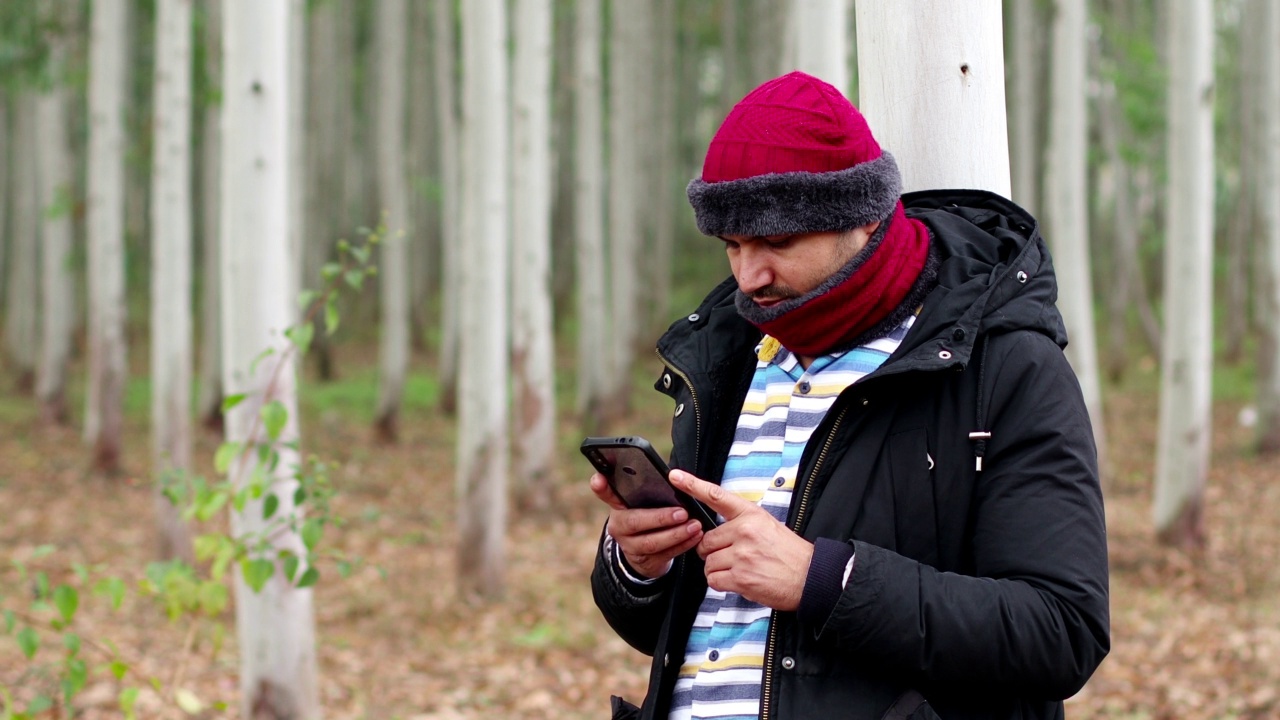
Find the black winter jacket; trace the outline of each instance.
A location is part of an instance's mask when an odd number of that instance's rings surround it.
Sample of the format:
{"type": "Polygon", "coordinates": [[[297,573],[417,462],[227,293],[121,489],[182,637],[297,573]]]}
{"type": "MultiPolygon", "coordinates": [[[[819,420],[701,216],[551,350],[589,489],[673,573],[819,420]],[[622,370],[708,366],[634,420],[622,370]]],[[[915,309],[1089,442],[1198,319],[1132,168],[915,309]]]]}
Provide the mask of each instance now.
{"type": "MultiPolygon", "coordinates": [[[[1032,216],[998,195],[969,191],[931,191],[903,196],[910,215],[926,223],[940,257],[939,280],[901,346],[879,369],[843,391],[806,447],[789,514],[788,525],[806,539],[829,538],[854,544],[854,570],[826,623],[807,627],[794,612],[773,612],[766,652],[760,717],[781,720],[912,718],[1061,718],[1064,699],[1081,688],[1109,650],[1108,571],[1103,508],[1089,418],[1075,377],[1062,352],[1066,341],[1049,254],[1032,216]]],[[[695,313],[673,324],[657,345],[666,370],[656,386],[676,401],[671,465],[719,483],[753,366],[760,333],[738,316],[732,277],[713,291],[695,313]]],[[[639,717],[664,720],[689,631],[706,588],[701,560],[690,551],[655,585],[639,586],[620,578],[609,558],[599,554],[592,576],[593,595],[608,622],[631,646],[654,657],[648,693],[639,717]]]]}

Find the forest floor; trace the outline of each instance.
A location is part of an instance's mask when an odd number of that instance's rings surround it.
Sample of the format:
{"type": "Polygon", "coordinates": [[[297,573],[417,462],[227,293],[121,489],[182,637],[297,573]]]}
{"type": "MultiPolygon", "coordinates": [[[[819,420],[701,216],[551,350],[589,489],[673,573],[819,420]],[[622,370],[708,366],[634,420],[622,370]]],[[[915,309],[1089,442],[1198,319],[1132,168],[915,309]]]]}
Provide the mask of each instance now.
{"type": "MultiPolygon", "coordinates": [[[[335,509],[347,522],[326,534],[324,543],[364,559],[361,568],[345,580],[327,567],[314,595],[323,706],[327,719],[605,718],[610,693],[640,698],[649,662],[614,636],[593,607],[587,579],[603,514],[585,487],[585,464],[575,451],[581,434],[566,412],[557,446],[559,469],[554,515],[511,512],[506,599],[486,606],[462,603],[454,589],[453,424],[439,413],[425,375],[411,383],[398,445],[375,443],[368,422],[376,380],[372,370],[351,368],[338,384],[304,390],[303,421],[306,449],[334,462],[335,509]]],[[[1156,544],[1150,518],[1156,411],[1154,369],[1108,394],[1106,417],[1111,467],[1107,501],[1112,573],[1112,652],[1083,691],[1068,702],[1068,717],[1139,719],[1280,718],[1280,472],[1248,451],[1250,432],[1236,421],[1243,402],[1227,399],[1216,402],[1212,468],[1207,497],[1208,550],[1191,556],[1156,544]]],[[[131,391],[125,474],[109,479],[87,472],[88,452],[72,429],[39,429],[27,399],[0,399],[0,611],[25,607],[31,590],[18,580],[14,559],[82,589],[75,629],[87,642],[80,654],[91,659],[87,686],[74,700],[78,718],[122,718],[116,696],[123,685],[143,685],[137,706],[140,718],[189,717],[145,685],[153,677],[167,694],[183,688],[206,706],[198,718],[238,717],[237,660],[233,610],[210,622],[169,621],[155,601],[134,591],[154,548],[145,401],[131,391]],[[119,611],[88,590],[100,575],[126,578],[130,591],[119,611]],[[104,648],[114,645],[132,670],[120,683],[105,670],[104,648]],[[75,563],[89,567],[87,581],[72,571],[75,563]]],[[[0,635],[0,690],[10,689],[20,707],[38,693],[51,691],[50,669],[62,653],[57,635],[47,634],[33,664],[24,660],[13,638],[0,635]]],[[[670,409],[657,394],[640,390],[626,432],[662,439],[670,409]]],[[[211,475],[216,436],[204,432],[197,442],[198,471],[211,475]]]]}

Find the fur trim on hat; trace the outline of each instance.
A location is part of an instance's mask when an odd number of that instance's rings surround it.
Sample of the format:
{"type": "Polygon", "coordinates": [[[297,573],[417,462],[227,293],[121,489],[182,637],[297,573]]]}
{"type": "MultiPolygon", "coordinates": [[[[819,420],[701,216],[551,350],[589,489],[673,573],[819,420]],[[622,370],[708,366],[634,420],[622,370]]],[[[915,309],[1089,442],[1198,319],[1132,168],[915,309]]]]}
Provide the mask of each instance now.
{"type": "Polygon", "coordinates": [[[880,157],[843,170],[819,173],[807,172],[770,173],[734,180],[710,183],[696,177],[687,187],[687,195],[694,210],[699,231],[710,236],[738,235],[765,236],[798,233],[844,231],[888,218],[892,214],[901,193],[901,179],[897,164],[890,153],[883,151],[880,157]]]}

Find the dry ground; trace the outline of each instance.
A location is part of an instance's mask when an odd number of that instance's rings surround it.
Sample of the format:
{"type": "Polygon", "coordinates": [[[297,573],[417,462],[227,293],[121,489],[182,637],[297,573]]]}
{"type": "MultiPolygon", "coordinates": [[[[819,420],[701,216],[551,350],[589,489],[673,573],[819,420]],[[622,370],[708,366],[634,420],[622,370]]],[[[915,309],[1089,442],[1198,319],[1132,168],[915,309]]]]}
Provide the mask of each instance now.
{"type": "MultiPolygon", "coordinates": [[[[365,567],[347,580],[328,572],[315,596],[324,707],[328,719],[604,718],[610,692],[635,697],[642,693],[647,661],[614,637],[592,606],[587,580],[601,515],[581,481],[585,464],[574,455],[579,434],[567,420],[558,449],[562,475],[554,518],[515,513],[509,532],[509,585],[505,601],[483,607],[458,602],[454,584],[452,424],[430,411],[408,414],[398,446],[375,445],[366,426],[337,402],[304,418],[306,446],[339,463],[337,509],[348,521],[325,541],[365,559],[365,567]]],[[[1108,417],[1113,473],[1107,502],[1111,537],[1113,651],[1089,685],[1067,705],[1069,718],[1184,719],[1280,717],[1280,566],[1280,471],[1246,452],[1248,433],[1235,422],[1239,406],[1225,401],[1216,408],[1213,467],[1208,496],[1209,548],[1195,557],[1155,545],[1149,516],[1156,399],[1149,390],[1120,390],[1109,396],[1108,417]]],[[[51,543],[57,550],[31,563],[45,568],[55,582],[83,583],[68,570],[74,562],[97,566],[95,573],[125,577],[133,587],[152,551],[146,431],[139,419],[131,422],[126,477],[107,479],[86,473],[87,454],[73,430],[37,430],[33,414],[12,403],[0,416],[0,608],[17,608],[26,601],[9,560],[30,560],[37,547],[51,543]]],[[[85,590],[78,630],[85,638],[115,643],[143,678],[157,677],[166,689],[187,688],[204,701],[237,705],[236,649],[230,613],[214,624],[169,623],[153,602],[132,592],[121,611],[113,612],[85,590]]],[[[0,685],[28,698],[47,681],[22,660],[13,638],[0,636],[0,685]]],[[[120,718],[114,698],[118,686],[96,662],[89,685],[76,702],[79,718],[120,718]]],[[[662,439],[667,409],[658,399],[641,399],[627,430],[662,439]]],[[[140,718],[182,716],[147,689],[139,700],[140,718]]],[[[198,457],[211,458],[215,439],[204,437],[198,457]]],[[[36,660],[56,657],[52,637],[36,660]]],[[[238,717],[237,712],[210,710],[203,717],[238,717]]]]}

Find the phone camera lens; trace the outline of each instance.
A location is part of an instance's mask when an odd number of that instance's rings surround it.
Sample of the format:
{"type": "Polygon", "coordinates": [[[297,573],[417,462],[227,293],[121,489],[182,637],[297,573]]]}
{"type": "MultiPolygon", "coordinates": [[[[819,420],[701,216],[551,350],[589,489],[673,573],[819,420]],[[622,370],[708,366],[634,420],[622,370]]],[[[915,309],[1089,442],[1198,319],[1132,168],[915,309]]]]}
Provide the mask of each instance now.
{"type": "Polygon", "coordinates": [[[622,468],[623,472],[629,475],[633,476],[637,474],[636,470],[629,466],[623,466],[622,468]]]}

